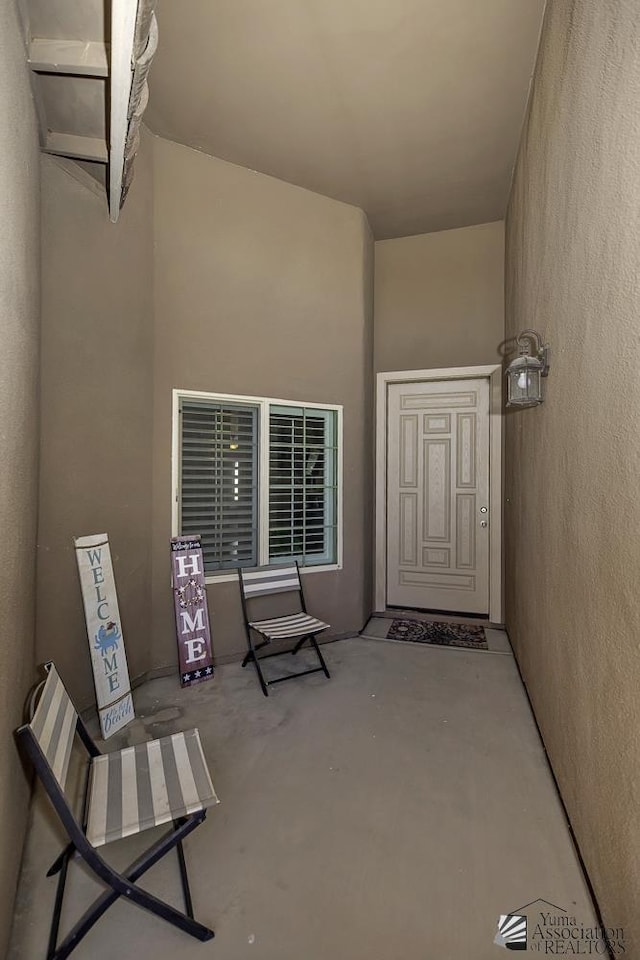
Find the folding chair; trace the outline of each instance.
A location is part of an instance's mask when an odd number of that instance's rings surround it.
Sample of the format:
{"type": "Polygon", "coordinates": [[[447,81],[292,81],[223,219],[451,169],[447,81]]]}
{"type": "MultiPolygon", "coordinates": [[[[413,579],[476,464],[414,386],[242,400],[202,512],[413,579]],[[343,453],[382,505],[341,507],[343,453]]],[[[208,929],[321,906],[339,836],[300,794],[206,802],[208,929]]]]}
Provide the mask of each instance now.
{"type": "Polygon", "coordinates": [[[194,919],[182,842],[205,818],[207,808],[218,802],[206,764],[197,729],[101,755],[74,707],[53,664],[48,662],[46,679],[31,721],[17,729],[17,739],[27,753],[69,837],[69,843],[50,868],[46,876],[59,875],[46,960],[65,959],[117,898],[123,897],[153,913],[201,941],[212,939],[214,932],[194,919]],[[60,944],[56,945],[69,859],[78,854],[107,888],[92,904],[60,944]],[[182,912],[136,885],[139,878],[175,846],[177,854],[186,912],[182,912]],[[173,829],[163,835],[121,873],[110,866],[96,849],[105,844],[172,821],[173,829]],[[76,732],[88,756],[84,786],[82,824],[77,820],[65,790],[76,732]]]}
{"type": "Polygon", "coordinates": [[[329,624],[310,616],[307,612],[297,561],[293,566],[268,566],[255,568],[248,571],[238,568],[242,606],[249,650],[242,663],[243,668],[250,662],[254,663],[263,694],[268,697],[268,685],[322,671],[328,679],[330,674],[315,637],[321,632],[329,628],[329,624]],[[266,680],[260,665],[261,660],[290,653],[295,656],[307,640],[317,655],[320,665],[314,668],[284,675],[270,680],[266,680]],[[249,620],[249,605],[256,598],[279,593],[296,593],[298,598],[296,612],[287,615],[258,620],[249,620]],[[274,652],[258,658],[257,652],[275,640],[297,640],[293,649],[274,652]],[[254,644],[252,633],[257,634],[260,639],[254,644]]]}

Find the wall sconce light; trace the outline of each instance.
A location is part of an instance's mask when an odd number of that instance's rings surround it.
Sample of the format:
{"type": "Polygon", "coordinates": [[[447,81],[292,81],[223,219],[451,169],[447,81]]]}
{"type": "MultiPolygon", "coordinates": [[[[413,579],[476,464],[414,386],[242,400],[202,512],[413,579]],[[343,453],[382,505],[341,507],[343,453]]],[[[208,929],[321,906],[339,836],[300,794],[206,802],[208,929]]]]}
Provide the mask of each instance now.
{"type": "Polygon", "coordinates": [[[534,330],[526,329],[519,334],[516,339],[521,354],[510,363],[506,370],[508,389],[507,406],[531,407],[541,404],[543,400],[541,378],[548,376],[549,364],[549,350],[548,345],[543,344],[541,336],[534,330]]]}

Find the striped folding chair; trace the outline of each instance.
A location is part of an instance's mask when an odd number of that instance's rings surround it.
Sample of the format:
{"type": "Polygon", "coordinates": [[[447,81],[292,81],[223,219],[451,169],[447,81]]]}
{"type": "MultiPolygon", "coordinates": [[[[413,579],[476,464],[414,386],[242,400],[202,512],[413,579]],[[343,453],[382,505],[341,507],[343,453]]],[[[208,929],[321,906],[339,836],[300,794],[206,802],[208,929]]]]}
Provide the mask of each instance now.
{"type": "Polygon", "coordinates": [[[101,755],[74,707],[52,662],[45,665],[47,674],[31,721],[18,729],[17,737],[31,761],[69,837],[69,843],[50,868],[46,876],[59,875],[46,960],[64,960],[109,907],[121,896],[144,908],[203,942],[213,938],[214,932],[194,919],[182,841],[205,819],[207,807],[218,803],[196,729],[101,755]],[[81,857],[106,888],[82,916],[61,943],[56,945],[69,860],[74,856],[81,857]],[[139,878],[174,847],[176,848],[186,911],[182,912],[136,885],[139,878]],[[121,874],[111,867],[97,850],[105,844],[169,822],[173,828],[158,839],[121,874]],[[87,756],[81,822],[74,813],[67,783],[71,756],[77,734],[87,756]]]}
{"type": "Polygon", "coordinates": [[[238,568],[242,606],[249,649],[242,663],[243,668],[250,662],[254,664],[263,693],[268,697],[268,685],[322,671],[328,679],[330,675],[316,639],[316,635],[329,628],[328,624],[311,616],[307,613],[298,564],[289,566],[272,566],[258,567],[248,571],[238,568]],[[307,640],[316,652],[320,666],[270,679],[266,679],[260,665],[260,660],[290,653],[296,655],[307,640]],[[250,619],[249,608],[253,599],[279,593],[296,594],[296,611],[287,615],[257,620],[250,619]],[[258,658],[257,651],[276,640],[296,640],[295,646],[289,650],[277,651],[258,658]],[[253,634],[257,634],[258,640],[254,643],[253,634]]]}

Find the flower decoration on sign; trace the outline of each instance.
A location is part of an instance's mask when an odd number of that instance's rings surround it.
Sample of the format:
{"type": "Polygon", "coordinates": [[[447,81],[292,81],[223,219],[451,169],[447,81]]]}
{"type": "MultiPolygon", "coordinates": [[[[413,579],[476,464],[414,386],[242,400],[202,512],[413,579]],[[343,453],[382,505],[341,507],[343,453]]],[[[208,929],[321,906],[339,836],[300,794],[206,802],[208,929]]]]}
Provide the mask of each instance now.
{"type": "Polygon", "coordinates": [[[191,606],[200,605],[204,599],[204,592],[203,588],[196,579],[191,578],[182,586],[175,588],[175,592],[178,600],[179,605],[183,610],[191,606]]]}

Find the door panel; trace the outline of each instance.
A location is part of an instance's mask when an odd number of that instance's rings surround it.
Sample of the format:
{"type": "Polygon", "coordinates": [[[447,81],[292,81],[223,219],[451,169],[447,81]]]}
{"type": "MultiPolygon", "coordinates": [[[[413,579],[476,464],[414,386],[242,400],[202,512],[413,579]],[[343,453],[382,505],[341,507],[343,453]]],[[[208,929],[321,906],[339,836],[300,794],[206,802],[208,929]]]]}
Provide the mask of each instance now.
{"type": "Polygon", "coordinates": [[[487,614],[489,609],[489,380],[479,379],[388,384],[387,488],[387,601],[388,605],[487,614]]]}

